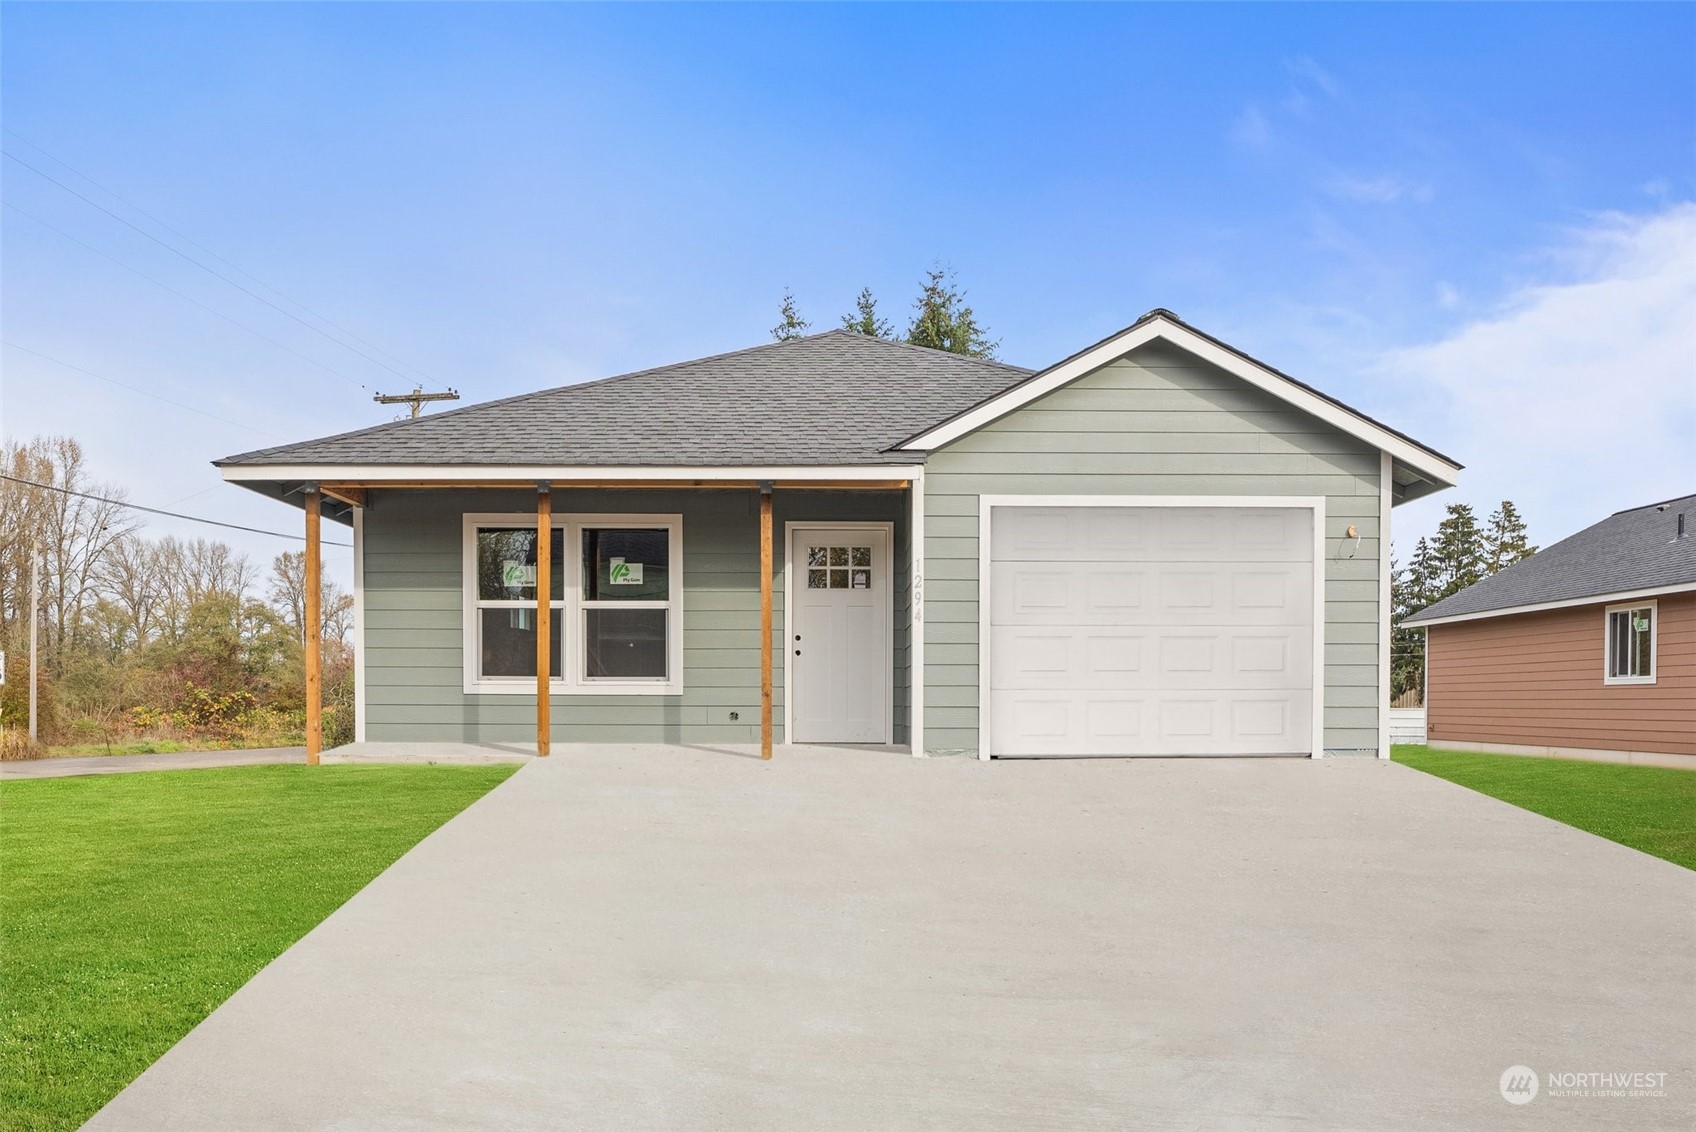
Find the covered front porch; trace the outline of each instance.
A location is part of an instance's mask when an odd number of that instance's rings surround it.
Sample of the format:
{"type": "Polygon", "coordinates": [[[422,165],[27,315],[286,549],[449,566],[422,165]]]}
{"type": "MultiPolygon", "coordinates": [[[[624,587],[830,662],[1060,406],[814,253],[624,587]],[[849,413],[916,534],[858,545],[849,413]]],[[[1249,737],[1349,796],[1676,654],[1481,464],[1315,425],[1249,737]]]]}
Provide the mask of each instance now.
{"type": "MultiPolygon", "coordinates": [[[[624,742],[702,745],[768,758],[791,742],[844,743],[913,751],[922,698],[913,675],[922,653],[922,467],[739,469],[729,474],[661,477],[652,471],[538,469],[535,478],[331,476],[244,483],[305,507],[308,577],[319,577],[321,517],[341,519],[353,528],[357,695],[355,756],[387,744],[458,744],[547,757],[558,744],[624,742]]],[[[315,641],[308,635],[308,761],[323,751],[315,641]]]]}
{"type": "MultiPolygon", "coordinates": [[[[481,765],[501,763],[527,763],[540,757],[536,743],[388,742],[357,741],[323,751],[320,757],[323,764],[481,765]]],[[[628,744],[586,743],[554,740],[549,755],[576,755],[600,757],[612,751],[637,756],[665,749],[683,755],[759,760],[768,757],[760,743],[628,744]]],[[[795,743],[774,745],[774,756],[825,757],[832,752],[909,755],[911,749],[904,744],[823,744],[795,743]]]]}

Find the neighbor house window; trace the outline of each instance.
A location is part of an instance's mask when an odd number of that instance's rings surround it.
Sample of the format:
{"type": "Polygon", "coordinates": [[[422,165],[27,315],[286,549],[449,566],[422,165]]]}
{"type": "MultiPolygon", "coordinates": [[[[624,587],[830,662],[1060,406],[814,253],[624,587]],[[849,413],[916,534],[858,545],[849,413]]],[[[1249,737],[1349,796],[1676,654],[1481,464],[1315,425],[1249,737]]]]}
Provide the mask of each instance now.
{"type": "MultiPolygon", "coordinates": [[[[682,604],[677,566],[681,552],[681,517],[674,515],[555,515],[550,544],[550,672],[555,694],[672,694],[682,691],[682,604]]],[[[536,531],[532,515],[466,515],[465,691],[533,693],[536,673],[536,531]]]]}
{"type": "Polygon", "coordinates": [[[1657,608],[1654,602],[1640,604],[1612,606],[1606,609],[1606,659],[1605,682],[1611,684],[1645,684],[1654,682],[1657,627],[1657,608]]]}

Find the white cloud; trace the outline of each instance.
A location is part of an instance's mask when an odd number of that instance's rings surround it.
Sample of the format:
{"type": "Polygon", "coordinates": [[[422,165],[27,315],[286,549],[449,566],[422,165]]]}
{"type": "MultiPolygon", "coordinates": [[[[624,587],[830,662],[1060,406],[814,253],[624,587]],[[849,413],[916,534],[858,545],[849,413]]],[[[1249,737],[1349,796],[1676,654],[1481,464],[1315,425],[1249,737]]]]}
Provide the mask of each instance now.
{"type": "Polygon", "coordinates": [[[1472,502],[1483,513],[1506,497],[1521,505],[1539,542],[1552,542],[1619,510],[1696,490],[1696,203],[1684,203],[1647,217],[1606,216],[1553,251],[1548,263],[1582,266],[1562,281],[1523,287],[1498,311],[1468,324],[1444,340],[1391,353],[1383,362],[1385,373],[1406,391],[1425,391],[1414,432],[1469,466],[1458,488],[1397,511],[1398,553],[1405,556],[1414,537],[1431,530],[1447,502],[1472,502]]]}
{"type": "Polygon", "coordinates": [[[1292,77],[1316,88],[1332,100],[1340,96],[1341,89],[1340,84],[1332,74],[1323,68],[1313,59],[1307,55],[1284,60],[1284,67],[1292,77]]]}
{"type": "Polygon", "coordinates": [[[1263,152],[1271,146],[1273,139],[1271,127],[1265,115],[1256,105],[1250,104],[1244,108],[1233,123],[1229,133],[1230,139],[1241,148],[1263,152]]]}
{"type": "Polygon", "coordinates": [[[1433,199],[1434,191],[1430,185],[1412,182],[1392,175],[1385,174],[1373,177],[1341,175],[1332,178],[1322,185],[1326,192],[1335,197],[1366,203],[1389,204],[1407,200],[1416,203],[1428,203],[1433,199]]]}
{"type": "Polygon", "coordinates": [[[1442,308],[1448,310],[1456,309],[1461,305],[1462,297],[1458,289],[1450,283],[1440,281],[1436,287],[1436,302],[1442,308]]]}

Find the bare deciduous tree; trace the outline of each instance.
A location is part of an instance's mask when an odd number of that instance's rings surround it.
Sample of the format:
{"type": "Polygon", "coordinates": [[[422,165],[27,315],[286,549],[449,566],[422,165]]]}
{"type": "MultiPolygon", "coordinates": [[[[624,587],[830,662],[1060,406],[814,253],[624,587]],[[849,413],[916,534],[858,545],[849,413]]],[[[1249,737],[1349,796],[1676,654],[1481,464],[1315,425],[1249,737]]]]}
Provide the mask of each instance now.
{"type": "MultiPolygon", "coordinates": [[[[269,591],[270,600],[279,609],[299,640],[304,640],[306,581],[304,551],[289,551],[279,554],[273,562],[269,591]]],[[[320,575],[320,631],[323,641],[345,642],[352,629],[353,598],[335,583],[320,575]]]]}
{"type": "MultiPolygon", "coordinates": [[[[63,739],[121,733],[138,719],[193,719],[214,700],[224,712],[252,710],[274,736],[277,713],[299,713],[303,699],[304,554],[282,554],[264,578],[249,560],[225,543],[201,538],[145,538],[116,488],[93,481],[80,445],[68,437],[38,437],[0,447],[0,547],[0,647],[22,658],[27,631],[31,562],[37,545],[42,554],[40,706],[45,734],[63,739]]],[[[352,731],[352,597],[326,578],[321,592],[324,689],[332,730],[345,741],[352,731]]],[[[11,679],[0,690],[0,711],[8,721],[24,712],[29,681],[11,679]]]]}
{"type": "Polygon", "coordinates": [[[26,443],[7,443],[3,458],[9,475],[63,490],[53,491],[5,480],[5,496],[0,502],[0,526],[6,545],[6,601],[19,619],[27,615],[30,552],[38,542],[43,561],[42,596],[45,669],[61,674],[65,651],[76,646],[86,616],[99,598],[99,572],[104,558],[112,546],[138,527],[121,506],[122,493],[118,488],[91,481],[80,444],[70,437],[37,437],[26,443]]]}

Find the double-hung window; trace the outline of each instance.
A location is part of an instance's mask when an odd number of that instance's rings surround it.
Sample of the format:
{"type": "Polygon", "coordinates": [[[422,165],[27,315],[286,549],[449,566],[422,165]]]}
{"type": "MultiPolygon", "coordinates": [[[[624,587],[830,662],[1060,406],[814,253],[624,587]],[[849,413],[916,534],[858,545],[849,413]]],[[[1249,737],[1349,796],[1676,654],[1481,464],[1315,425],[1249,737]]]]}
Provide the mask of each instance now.
{"type": "Polygon", "coordinates": [[[587,684],[640,681],[667,683],[670,677],[669,625],[672,605],[671,532],[666,527],[605,526],[584,522],[578,528],[582,553],[581,574],[581,680],[587,684]]]}
{"type": "MultiPolygon", "coordinates": [[[[675,694],[682,691],[681,517],[674,515],[555,515],[550,546],[552,686],[555,694],[675,694]]],[[[533,516],[500,514],[465,516],[465,691],[521,694],[535,691],[536,533],[533,516]]]]}
{"type": "MultiPolygon", "coordinates": [[[[483,682],[514,682],[520,688],[534,689],[537,658],[537,531],[536,526],[478,525],[472,532],[470,551],[473,567],[468,651],[473,654],[477,679],[483,682]]],[[[558,680],[562,675],[560,643],[564,588],[560,568],[564,530],[554,527],[550,545],[551,677],[558,680]]]]}
{"type": "Polygon", "coordinates": [[[1657,607],[1654,602],[1606,607],[1605,684],[1651,684],[1655,682],[1655,671],[1657,624],[1657,607]]]}

